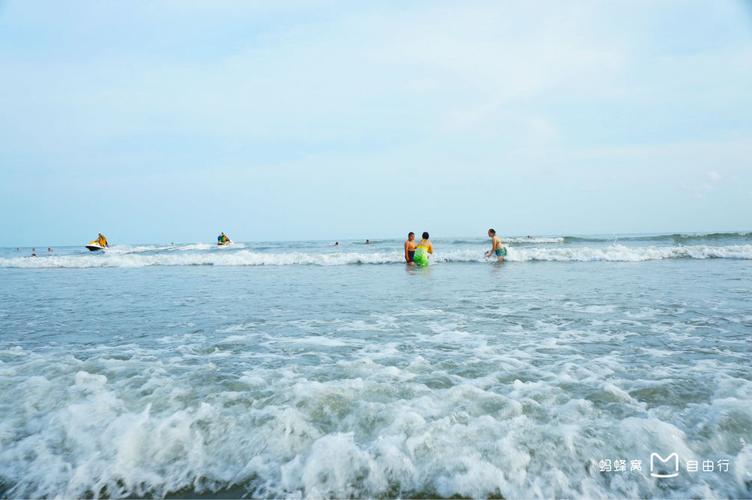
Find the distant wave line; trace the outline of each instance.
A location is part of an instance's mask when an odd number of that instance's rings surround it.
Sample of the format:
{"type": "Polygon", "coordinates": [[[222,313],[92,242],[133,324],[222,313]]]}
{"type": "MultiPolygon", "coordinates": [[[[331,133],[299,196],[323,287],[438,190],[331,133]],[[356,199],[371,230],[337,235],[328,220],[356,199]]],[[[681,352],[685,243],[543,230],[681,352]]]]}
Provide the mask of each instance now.
{"type": "MultiPolygon", "coordinates": [[[[398,251],[364,253],[360,252],[342,252],[328,253],[306,252],[266,253],[243,249],[232,252],[212,251],[192,253],[160,253],[156,254],[116,253],[29,257],[0,258],[0,268],[132,268],[154,266],[274,266],[297,265],[332,266],[366,264],[396,264],[404,262],[402,252],[398,251]]],[[[649,246],[637,247],[615,244],[601,247],[562,246],[558,247],[509,247],[508,260],[514,262],[550,261],[555,262],[634,262],[676,259],[729,259],[752,260],[752,245],[708,246],[704,245],[684,246],[649,246]]],[[[455,263],[484,262],[483,251],[472,249],[452,249],[435,254],[434,263],[455,263]]]]}

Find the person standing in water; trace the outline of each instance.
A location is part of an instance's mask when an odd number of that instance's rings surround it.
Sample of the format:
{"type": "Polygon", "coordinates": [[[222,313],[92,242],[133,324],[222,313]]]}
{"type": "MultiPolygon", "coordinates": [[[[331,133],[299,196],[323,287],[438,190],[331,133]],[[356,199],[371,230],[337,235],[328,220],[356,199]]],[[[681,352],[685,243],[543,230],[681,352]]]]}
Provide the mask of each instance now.
{"type": "Polygon", "coordinates": [[[416,247],[413,259],[416,264],[421,267],[427,266],[429,264],[429,260],[428,255],[433,253],[433,248],[432,243],[429,238],[430,238],[429,232],[422,232],[422,239],[416,247]]]}
{"type": "Polygon", "coordinates": [[[409,232],[408,237],[404,244],[405,259],[407,264],[414,264],[414,258],[416,246],[415,239],[415,232],[409,232]]]}
{"type": "Polygon", "coordinates": [[[485,257],[490,257],[495,254],[498,262],[503,262],[505,257],[507,254],[507,249],[503,245],[502,240],[496,236],[496,231],[492,228],[488,230],[488,235],[492,240],[492,245],[491,250],[485,253],[485,257]]]}

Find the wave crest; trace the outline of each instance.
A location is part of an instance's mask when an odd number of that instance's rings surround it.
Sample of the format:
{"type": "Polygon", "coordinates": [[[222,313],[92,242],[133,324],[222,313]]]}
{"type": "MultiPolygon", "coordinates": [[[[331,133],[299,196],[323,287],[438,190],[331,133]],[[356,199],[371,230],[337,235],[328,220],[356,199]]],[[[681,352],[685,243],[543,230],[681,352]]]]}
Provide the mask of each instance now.
{"type": "MultiPolygon", "coordinates": [[[[361,264],[400,264],[404,262],[402,253],[398,251],[365,253],[359,252],[317,253],[311,252],[267,253],[242,249],[234,251],[183,253],[178,252],[162,253],[109,253],[94,255],[53,256],[0,258],[0,268],[76,268],[121,267],[126,268],[156,266],[266,266],[307,265],[330,266],[361,264]]],[[[561,262],[634,262],[673,259],[752,259],[752,245],[712,246],[697,245],[693,246],[650,246],[638,247],[615,244],[602,247],[510,247],[507,260],[514,262],[550,261],[561,262]]],[[[484,262],[483,251],[474,249],[457,249],[438,253],[433,259],[434,263],[484,262]]]]}
{"type": "Polygon", "coordinates": [[[690,241],[748,240],[752,239],[752,232],[715,232],[711,233],[677,233],[669,234],[622,236],[618,235],[608,236],[566,236],[562,239],[564,243],[586,243],[590,242],[597,243],[623,241],[641,241],[672,242],[680,244],[690,241]]]}

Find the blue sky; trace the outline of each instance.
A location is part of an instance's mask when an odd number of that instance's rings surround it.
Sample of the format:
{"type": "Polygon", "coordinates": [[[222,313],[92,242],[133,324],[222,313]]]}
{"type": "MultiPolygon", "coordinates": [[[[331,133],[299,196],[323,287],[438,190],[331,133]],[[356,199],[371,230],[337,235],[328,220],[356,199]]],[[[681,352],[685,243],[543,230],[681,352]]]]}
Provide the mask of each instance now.
{"type": "Polygon", "coordinates": [[[403,236],[408,230],[430,230],[434,236],[482,236],[489,225],[508,235],[726,230],[752,229],[752,5],[744,1],[482,2],[261,2],[176,0],[160,2],[0,1],[0,245],[79,244],[104,231],[114,242],[211,241],[221,229],[237,240],[378,238],[403,236]]]}

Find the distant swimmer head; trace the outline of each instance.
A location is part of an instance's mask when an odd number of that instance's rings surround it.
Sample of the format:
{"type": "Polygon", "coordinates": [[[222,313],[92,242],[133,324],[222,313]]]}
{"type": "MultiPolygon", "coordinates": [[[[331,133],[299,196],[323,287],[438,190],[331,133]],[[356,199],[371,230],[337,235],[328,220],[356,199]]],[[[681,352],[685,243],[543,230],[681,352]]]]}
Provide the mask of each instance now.
{"type": "Polygon", "coordinates": [[[410,241],[414,241],[415,237],[415,233],[413,232],[409,232],[408,235],[408,240],[410,241]]]}
{"type": "Polygon", "coordinates": [[[488,230],[488,236],[491,237],[495,236],[496,234],[496,233],[495,229],[491,228],[489,229],[488,230]]]}
{"type": "Polygon", "coordinates": [[[423,232],[422,234],[422,238],[425,239],[429,239],[430,236],[428,232],[423,232]]]}

